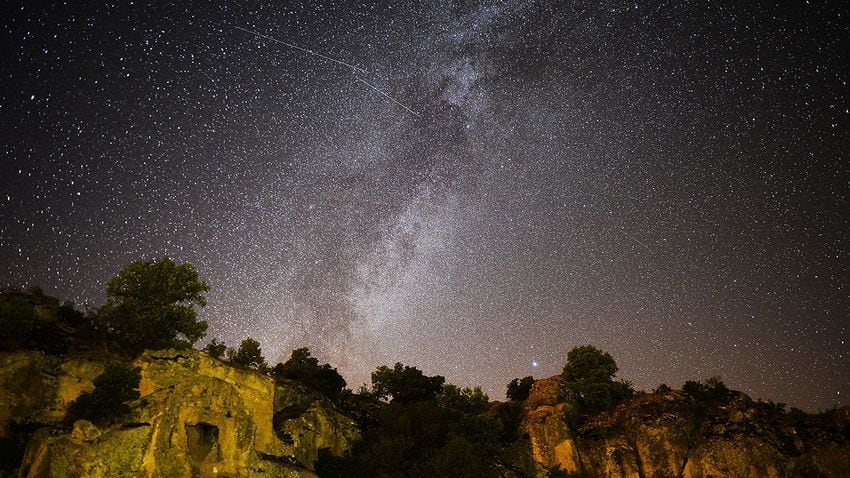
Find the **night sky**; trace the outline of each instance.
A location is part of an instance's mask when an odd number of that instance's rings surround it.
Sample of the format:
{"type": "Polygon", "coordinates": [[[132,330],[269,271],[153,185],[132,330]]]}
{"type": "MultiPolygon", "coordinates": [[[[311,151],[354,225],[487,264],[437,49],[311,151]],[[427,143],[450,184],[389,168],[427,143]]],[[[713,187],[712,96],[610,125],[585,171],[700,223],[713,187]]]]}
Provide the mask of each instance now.
{"type": "Polygon", "coordinates": [[[106,281],[132,260],[168,257],[193,263],[212,288],[201,317],[209,321],[209,334],[236,346],[246,335],[258,339],[270,364],[285,360],[294,348],[308,346],[316,357],[337,367],[355,390],[378,365],[404,362],[463,386],[481,385],[495,400],[504,398],[505,385],[515,377],[559,374],[570,348],[590,342],[610,352],[638,390],[720,375],[731,388],[809,410],[850,403],[850,21],[845,2],[669,2],[569,1],[443,2],[307,2],[174,2],[82,6],[45,2],[3,2],[0,80],[0,287],[41,285],[47,293],[95,307],[103,304],[106,281]]]}

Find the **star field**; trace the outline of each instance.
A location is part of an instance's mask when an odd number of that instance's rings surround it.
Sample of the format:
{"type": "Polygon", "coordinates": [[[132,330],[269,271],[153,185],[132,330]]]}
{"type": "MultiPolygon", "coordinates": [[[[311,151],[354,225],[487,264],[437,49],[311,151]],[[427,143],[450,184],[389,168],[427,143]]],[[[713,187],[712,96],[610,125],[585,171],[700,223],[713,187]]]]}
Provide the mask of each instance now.
{"type": "Polygon", "coordinates": [[[850,395],[850,55],[850,20],[841,1],[694,5],[680,2],[508,2],[259,2],[249,6],[226,2],[122,2],[91,6],[7,1],[3,6],[0,99],[0,287],[41,285],[47,293],[97,307],[109,278],[131,261],[166,256],[193,263],[212,288],[201,317],[209,321],[208,335],[235,345],[247,335],[258,339],[270,364],[285,360],[293,348],[308,346],[321,361],[335,365],[355,390],[378,365],[404,362],[463,386],[479,385],[499,400],[511,378],[559,374],[569,348],[591,342],[614,355],[620,375],[642,390],[720,375],[731,388],[811,410],[847,403],[850,395]]]}

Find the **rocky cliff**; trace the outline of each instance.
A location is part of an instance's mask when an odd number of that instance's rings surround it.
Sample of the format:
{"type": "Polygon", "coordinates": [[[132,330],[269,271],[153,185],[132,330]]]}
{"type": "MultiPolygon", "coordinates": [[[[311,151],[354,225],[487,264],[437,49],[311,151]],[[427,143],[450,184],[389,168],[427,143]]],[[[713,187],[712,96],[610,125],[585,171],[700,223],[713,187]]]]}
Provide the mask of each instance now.
{"type": "Polygon", "coordinates": [[[734,392],[718,403],[701,403],[679,391],[654,394],[641,394],[618,406],[615,410],[590,417],[579,417],[570,405],[560,400],[561,378],[557,376],[535,382],[521,414],[520,431],[526,443],[526,453],[534,457],[535,467],[526,470],[528,475],[543,477],[552,472],[552,476],[633,477],[637,478],[662,477],[850,477],[850,408],[846,407],[825,415],[792,417],[774,405],[754,401],[742,393],[734,392]]]}
{"type": "Polygon", "coordinates": [[[95,360],[77,359],[64,360],[38,352],[0,353],[0,445],[3,468],[0,475],[14,476],[18,462],[20,477],[84,477],[140,476],[161,477],[217,476],[259,476],[292,477],[315,476],[312,470],[320,449],[327,449],[336,454],[344,453],[360,436],[352,420],[338,412],[327,399],[295,383],[277,383],[271,378],[252,371],[230,366],[197,351],[147,351],[132,363],[141,369],[140,398],[132,404],[132,413],[114,426],[100,428],[82,419],[72,424],[63,423],[69,405],[81,392],[93,390],[92,381],[104,370],[104,363],[95,360]]]}

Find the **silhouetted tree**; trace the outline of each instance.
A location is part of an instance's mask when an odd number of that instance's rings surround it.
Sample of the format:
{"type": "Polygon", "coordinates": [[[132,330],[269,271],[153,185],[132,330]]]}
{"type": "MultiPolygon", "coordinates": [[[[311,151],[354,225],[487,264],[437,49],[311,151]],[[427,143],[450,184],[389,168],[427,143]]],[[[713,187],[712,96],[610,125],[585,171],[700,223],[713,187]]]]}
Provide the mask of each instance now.
{"type": "Polygon", "coordinates": [[[476,415],[482,413],[486,408],[490,398],[481,390],[481,387],[467,388],[462,389],[453,384],[445,384],[436,399],[438,406],[450,413],[462,415],[476,415]]]}
{"type": "Polygon", "coordinates": [[[393,369],[386,366],[380,366],[371,376],[373,393],[379,398],[384,399],[392,397],[392,402],[410,403],[418,401],[433,401],[442,388],[446,378],[440,376],[428,377],[415,367],[404,366],[400,363],[396,363],[393,369]]]}
{"type": "Polygon", "coordinates": [[[204,348],[204,351],[209,355],[214,358],[222,358],[227,350],[227,346],[223,342],[219,342],[217,338],[213,338],[204,348]]]}
{"type": "Polygon", "coordinates": [[[129,413],[130,409],[126,402],[137,399],[140,395],[138,389],[141,377],[139,368],[133,367],[123,363],[113,363],[107,365],[103,373],[98,376],[93,382],[95,389],[91,392],[85,392],[69,405],[68,417],[69,421],[84,419],[100,424],[108,423],[129,413]]]}
{"type": "Polygon", "coordinates": [[[446,384],[443,376],[429,377],[416,368],[396,363],[394,367],[380,366],[372,375],[372,392],[350,395],[360,399],[360,406],[366,408],[361,415],[370,417],[364,423],[362,440],[355,445],[350,455],[336,457],[327,452],[320,452],[316,470],[319,477],[408,477],[412,478],[441,476],[462,477],[499,477],[497,459],[504,447],[507,439],[513,439],[514,433],[507,434],[502,419],[482,414],[488,404],[488,398],[479,387],[462,389],[452,384],[446,384]],[[393,399],[388,403],[377,401],[376,397],[393,399]]]}
{"type": "Polygon", "coordinates": [[[196,306],[207,305],[203,293],[209,291],[209,286],[199,278],[193,265],[186,263],[178,265],[168,257],[159,260],[131,262],[107,284],[107,303],[98,313],[99,320],[104,322],[119,343],[136,351],[143,348],[161,348],[191,344],[204,337],[207,327],[206,321],[197,320],[196,306]]]}
{"type": "Polygon", "coordinates": [[[507,386],[506,396],[508,400],[519,401],[527,399],[530,393],[533,384],[535,380],[532,376],[526,376],[521,379],[517,378],[513,379],[507,386]]]}
{"type": "Polygon", "coordinates": [[[667,393],[671,391],[672,389],[667,385],[663,383],[662,382],[654,391],[654,393],[661,394],[667,393]]]}
{"type": "Polygon", "coordinates": [[[312,356],[308,348],[294,349],[286,363],[278,363],[272,370],[272,375],[295,380],[319,392],[332,399],[337,400],[345,388],[346,382],[342,376],[329,364],[320,365],[318,359],[312,356]]]}
{"type": "Polygon", "coordinates": [[[569,398],[573,400],[578,404],[582,411],[593,412],[609,409],[634,392],[630,383],[623,381],[615,382],[613,378],[619,368],[611,355],[591,345],[576,346],[568,352],[567,361],[562,373],[569,398]]]}
{"type": "Polygon", "coordinates": [[[247,368],[252,368],[264,372],[268,370],[268,366],[266,360],[262,355],[262,351],[259,342],[251,337],[248,337],[241,342],[239,347],[232,356],[233,357],[229,360],[235,364],[243,366],[247,368]]]}
{"type": "Polygon", "coordinates": [[[721,401],[729,396],[730,391],[723,381],[718,376],[707,379],[705,383],[690,380],[685,382],[682,388],[683,392],[699,402],[703,402],[710,405],[721,401]]]}

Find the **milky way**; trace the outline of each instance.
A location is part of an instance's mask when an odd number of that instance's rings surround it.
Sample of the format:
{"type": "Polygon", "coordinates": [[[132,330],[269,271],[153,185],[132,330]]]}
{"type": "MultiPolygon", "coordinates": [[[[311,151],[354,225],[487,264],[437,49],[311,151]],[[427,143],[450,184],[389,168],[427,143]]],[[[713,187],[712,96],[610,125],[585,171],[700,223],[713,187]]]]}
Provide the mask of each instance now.
{"type": "Polygon", "coordinates": [[[642,389],[719,375],[733,388],[811,410],[846,403],[850,390],[850,203],[849,19],[838,1],[785,6],[614,2],[363,2],[293,1],[242,6],[225,2],[123,3],[113,6],[3,4],[0,116],[4,155],[0,167],[0,287],[40,285],[49,293],[95,307],[103,302],[105,282],[130,261],[166,256],[193,263],[213,288],[202,317],[210,322],[209,335],[234,345],[247,335],[259,339],[271,364],[286,359],[293,348],[309,346],[315,356],[338,367],[354,389],[379,365],[400,361],[462,385],[480,385],[500,399],[510,378],[558,374],[570,347],[591,342],[615,355],[622,376],[642,389]]]}

